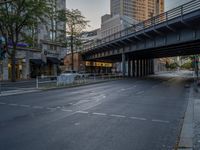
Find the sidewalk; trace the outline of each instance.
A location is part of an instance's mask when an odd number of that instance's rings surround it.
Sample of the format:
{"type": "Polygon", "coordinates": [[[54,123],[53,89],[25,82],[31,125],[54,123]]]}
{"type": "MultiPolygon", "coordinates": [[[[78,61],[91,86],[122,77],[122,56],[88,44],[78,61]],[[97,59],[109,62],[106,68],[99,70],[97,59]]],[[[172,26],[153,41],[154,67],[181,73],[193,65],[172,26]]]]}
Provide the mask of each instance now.
{"type": "Polygon", "coordinates": [[[196,91],[193,85],[190,89],[189,98],[187,109],[185,115],[184,121],[181,133],[178,150],[200,150],[200,87],[198,87],[199,92],[196,92],[196,91]]]}

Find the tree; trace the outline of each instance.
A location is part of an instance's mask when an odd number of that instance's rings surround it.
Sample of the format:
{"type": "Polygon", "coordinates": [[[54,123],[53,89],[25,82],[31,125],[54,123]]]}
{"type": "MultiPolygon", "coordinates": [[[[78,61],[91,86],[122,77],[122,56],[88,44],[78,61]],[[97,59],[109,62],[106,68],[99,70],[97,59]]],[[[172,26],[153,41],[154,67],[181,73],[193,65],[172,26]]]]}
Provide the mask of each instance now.
{"type": "Polygon", "coordinates": [[[88,26],[88,22],[90,22],[85,19],[85,18],[81,13],[80,11],[76,9],[77,10],[75,10],[71,9],[73,10],[66,9],[64,13],[65,13],[64,19],[66,22],[67,27],[66,28],[66,33],[69,38],[69,42],[68,42],[70,46],[71,52],[71,70],[74,70],[74,48],[78,43],[80,46],[80,41],[78,37],[83,30],[88,26]]]}
{"type": "Polygon", "coordinates": [[[11,60],[11,65],[12,69],[11,78],[12,81],[16,81],[15,73],[16,73],[15,63],[16,61],[16,52],[18,43],[22,40],[22,37],[26,37],[27,29],[34,28],[40,23],[46,23],[46,19],[48,18],[49,12],[50,11],[49,0],[12,0],[12,2],[3,4],[0,5],[0,33],[4,36],[6,40],[5,41],[8,55],[10,56],[11,60]],[[11,43],[12,46],[8,49],[8,43],[11,43]]]}

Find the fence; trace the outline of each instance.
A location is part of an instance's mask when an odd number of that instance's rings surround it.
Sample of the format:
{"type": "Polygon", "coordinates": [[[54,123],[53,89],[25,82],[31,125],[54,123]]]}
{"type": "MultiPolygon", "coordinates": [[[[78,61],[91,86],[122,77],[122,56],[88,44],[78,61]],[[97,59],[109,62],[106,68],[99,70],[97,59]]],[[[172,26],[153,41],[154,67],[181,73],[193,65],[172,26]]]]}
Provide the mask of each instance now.
{"type": "Polygon", "coordinates": [[[137,34],[138,32],[143,31],[148,28],[153,27],[154,27],[159,24],[165,22],[167,22],[175,18],[180,17],[183,19],[183,15],[184,15],[189,13],[200,9],[200,1],[198,0],[194,0],[178,7],[161,14],[157,16],[153,17],[149,19],[134,25],[121,31],[115,33],[102,39],[92,43],[91,44],[84,47],[84,51],[86,52],[104,44],[109,43],[113,41],[121,38],[126,36],[133,35],[137,34]]]}
{"type": "Polygon", "coordinates": [[[87,74],[79,76],[38,76],[36,79],[36,88],[39,89],[57,88],[58,87],[66,87],[78,85],[82,85],[91,83],[95,83],[112,80],[120,79],[122,78],[122,74],[87,74]]]}

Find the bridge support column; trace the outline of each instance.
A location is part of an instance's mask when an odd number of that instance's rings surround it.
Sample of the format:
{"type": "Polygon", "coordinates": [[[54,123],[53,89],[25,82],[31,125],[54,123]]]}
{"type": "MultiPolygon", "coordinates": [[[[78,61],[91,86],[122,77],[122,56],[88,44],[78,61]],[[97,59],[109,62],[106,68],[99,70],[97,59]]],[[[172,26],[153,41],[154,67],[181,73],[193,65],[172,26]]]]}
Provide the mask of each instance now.
{"type": "Polygon", "coordinates": [[[154,59],[151,59],[150,62],[150,74],[154,74],[154,59]]]}
{"type": "Polygon", "coordinates": [[[136,62],[136,76],[139,77],[139,59],[137,59],[136,62]]]}
{"type": "Polygon", "coordinates": [[[129,57],[127,61],[128,61],[128,77],[131,77],[131,59],[129,57]]]}
{"type": "Polygon", "coordinates": [[[144,60],[140,59],[140,77],[143,77],[143,61],[144,60]]]}
{"type": "Polygon", "coordinates": [[[147,65],[147,59],[145,59],[144,62],[144,75],[147,76],[147,68],[148,70],[147,65]]]}
{"type": "Polygon", "coordinates": [[[133,77],[137,76],[135,75],[136,71],[135,68],[136,70],[135,63],[135,59],[132,59],[132,77],[133,77]]]}
{"type": "Polygon", "coordinates": [[[122,74],[124,78],[126,74],[126,57],[124,53],[122,53],[122,74]]]}
{"type": "Polygon", "coordinates": [[[146,62],[144,58],[142,62],[143,62],[143,68],[142,66],[143,70],[143,74],[141,75],[145,76],[146,74],[146,63],[144,62],[146,62]]]}
{"type": "Polygon", "coordinates": [[[146,59],[143,59],[143,76],[146,76],[146,59]]]}
{"type": "Polygon", "coordinates": [[[148,59],[146,59],[146,75],[149,75],[150,70],[149,72],[150,68],[149,66],[150,60],[148,59]]]}

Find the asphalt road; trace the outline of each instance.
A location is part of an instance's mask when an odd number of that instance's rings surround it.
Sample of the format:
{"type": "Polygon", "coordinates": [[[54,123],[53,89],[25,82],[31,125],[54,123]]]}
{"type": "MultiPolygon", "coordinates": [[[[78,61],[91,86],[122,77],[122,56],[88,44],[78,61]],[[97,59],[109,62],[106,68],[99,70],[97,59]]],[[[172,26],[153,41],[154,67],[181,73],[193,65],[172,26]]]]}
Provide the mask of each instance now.
{"type": "Polygon", "coordinates": [[[0,91],[4,92],[5,91],[16,90],[25,89],[36,88],[36,80],[32,79],[32,80],[19,81],[15,82],[6,81],[2,82],[1,80],[0,84],[0,91]]]}
{"type": "Polygon", "coordinates": [[[185,84],[189,83],[188,79],[177,77],[164,77],[160,78],[132,79],[113,81],[104,83],[59,90],[55,90],[4,97],[0,97],[0,150],[172,150],[176,144],[177,140],[188,101],[188,95],[189,89],[183,87],[185,84]]]}

